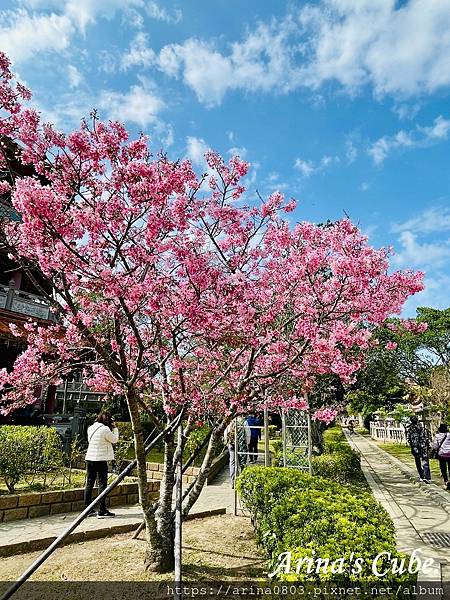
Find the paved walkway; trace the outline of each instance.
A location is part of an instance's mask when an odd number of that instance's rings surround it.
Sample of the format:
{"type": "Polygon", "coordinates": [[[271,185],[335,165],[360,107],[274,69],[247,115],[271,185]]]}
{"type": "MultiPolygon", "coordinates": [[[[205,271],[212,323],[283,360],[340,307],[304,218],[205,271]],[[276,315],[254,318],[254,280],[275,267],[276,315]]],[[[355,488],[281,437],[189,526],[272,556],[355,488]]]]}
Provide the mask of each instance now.
{"type": "MultiPolygon", "coordinates": [[[[9,522],[0,524],[0,556],[10,556],[17,553],[29,552],[46,548],[71,522],[75,517],[77,513],[67,513],[58,515],[9,522]]],[[[142,521],[142,512],[139,505],[124,507],[114,507],[116,518],[108,519],[86,518],[68,538],[69,543],[109,536],[113,534],[135,531],[142,521]]],[[[197,502],[190,513],[197,517],[233,511],[234,505],[234,494],[228,482],[226,469],[217,476],[213,482],[204,488],[197,502]]]]}
{"type": "Polygon", "coordinates": [[[436,570],[428,579],[434,583],[441,578],[441,569],[446,585],[450,580],[448,579],[450,560],[450,495],[435,484],[428,485],[418,482],[417,473],[380,448],[367,437],[356,434],[348,438],[350,444],[361,453],[362,466],[369,484],[376,498],[388,510],[396,529],[398,550],[409,553],[416,549],[424,557],[434,558],[436,570]]]}

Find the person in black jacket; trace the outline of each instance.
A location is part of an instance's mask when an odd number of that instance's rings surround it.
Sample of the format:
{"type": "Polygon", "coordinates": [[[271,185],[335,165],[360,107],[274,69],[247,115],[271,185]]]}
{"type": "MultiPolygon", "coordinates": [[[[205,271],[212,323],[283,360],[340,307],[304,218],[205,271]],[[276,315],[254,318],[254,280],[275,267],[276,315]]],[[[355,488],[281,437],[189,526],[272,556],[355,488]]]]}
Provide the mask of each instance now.
{"type": "Polygon", "coordinates": [[[426,483],[431,483],[431,476],[429,462],[431,436],[423,422],[419,423],[417,416],[412,416],[410,419],[410,423],[406,431],[406,438],[411,450],[411,452],[414,457],[419,477],[419,481],[426,483]]]}

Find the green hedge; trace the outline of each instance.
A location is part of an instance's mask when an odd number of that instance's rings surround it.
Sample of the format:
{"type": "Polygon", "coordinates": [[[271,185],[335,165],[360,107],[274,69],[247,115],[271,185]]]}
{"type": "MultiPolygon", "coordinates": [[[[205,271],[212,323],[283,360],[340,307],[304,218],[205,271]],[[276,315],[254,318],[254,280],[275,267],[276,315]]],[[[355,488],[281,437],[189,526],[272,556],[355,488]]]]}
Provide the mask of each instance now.
{"type": "Polygon", "coordinates": [[[10,493],[14,493],[16,484],[25,479],[32,479],[39,474],[47,474],[62,468],[64,464],[64,456],[62,451],[60,437],[54,428],[30,426],[15,426],[2,425],[0,429],[0,477],[3,478],[10,493]]]}
{"type": "MultiPolygon", "coordinates": [[[[340,483],[364,483],[365,479],[361,469],[360,455],[349,446],[340,427],[334,427],[327,430],[324,435],[324,452],[320,455],[314,455],[312,458],[312,472],[314,475],[326,477],[340,483]]],[[[282,440],[277,440],[271,443],[275,456],[275,465],[281,467],[283,464],[282,440]]],[[[296,455],[292,454],[287,458],[290,458],[291,465],[296,455]]]]}
{"type": "Polygon", "coordinates": [[[313,457],[312,462],[312,474],[328,478],[339,483],[362,483],[366,481],[361,470],[360,455],[348,447],[348,450],[344,449],[337,449],[332,452],[313,457]]]}
{"type": "MultiPolygon", "coordinates": [[[[290,469],[255,467],[244,470],[237,481],[237,488],[244,504],[250,511],[256,527],[258,541],[265,549],[269,558],[269,572],[275,571],[279,561],[279,554],[291,551],[291,573],[277,575],[282,581],[296,580],[322,582],[329,580],[338,583],[361,581],[378,581],[371,569],[371,562],[378,553],[385,551],[390,552],[392,557],[403,557],[395,549],[395,531],[391,520],[386,512],[368,492],[352,492],[351,488],[326,479],[290,469]],[[307,564],[301,564],[299,574],[295,573],[296,561],[304,557],[328,558],[330,562],[345,557],[345,568],[342,574],[307,572],[307,564]],[[351,556],[364,558],[361,574],[351,573],[354,565],[351,561],[351,556]]],[[[387,561],[378,563],[387,567],[387,561]]]]}
{"type": "Polygon", "coordinates": [[[119,439],[132,440],[133,440],[133,434],[132,425],[130,421],[116,421],[115,423],[117,427],[119,430],[119,439]]]}

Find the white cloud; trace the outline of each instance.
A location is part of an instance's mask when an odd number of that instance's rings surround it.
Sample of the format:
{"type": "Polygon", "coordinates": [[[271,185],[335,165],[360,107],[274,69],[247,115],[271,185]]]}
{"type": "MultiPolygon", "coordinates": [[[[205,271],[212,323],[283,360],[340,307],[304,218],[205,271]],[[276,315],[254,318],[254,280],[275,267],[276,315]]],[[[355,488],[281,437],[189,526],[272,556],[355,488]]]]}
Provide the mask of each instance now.
{"type": "Polygon", "coordinates": [[[57,100],[52,102],[47,101],[43,101],[38,97],[34,97],[34,103],[41,114],[43,122],[51,122],[58,129],[66,132],[80,125],[81,118],[88,116],[92,109],[98,106],[97,99],[78,89],[76,93],[72,91],[66,93],[59,96],[57,100]]]}
{"type": "Polygon", "coordinates": [[[247,153],[247,148],[243,147],[237,147],[235,146],[228,149],[227,153],[232,156],[238,156],[243,159],[246,157],[247,153]]]}
{"type": "Polygon", "coordinates": [[[400,120],[413,120],[417,115],[421,108],[421,103],[408,104],[404,103],[402,104],[396,104],[392,109],[394,113],[398,116],[400,120]]]}
{"type": "Polygon", "coordinates": [[[393,150],[407,148],[424,147],[442,140],[447,139],[450,131],[450,120],[446,119],[442,116],[438,116],[430,127],[422,127],[418,126],[414,129],[408,132],[401,130],[391,136],[384,136],[375,141],[368,149],[368,153],[372,158],[375,164],[381,164],[393,150]]]}
{"type": "Polygon", "coordinates": [[[448,0],[410,0],[401,4],[393,0],[323,0],[316,6],[309,5],[300,11],[300,19],[309,37],[309,62],[304,72],[310,86],[317,87],[329,80],[335,80],[351,91],[369,83],[374,87],[375,93],[380,95],[389,94],[408,96],[423,92],[430,93],[441,87],[450,85],[450,13],[448,0]]]}
{"type": "Polygon", "coordinates": [[[125,70],[135,66],[141,66],[145,68],[149,67],[154,62],[156,57],[153,49],[148,46],[148,35],[143,32],[139,32],[132,41],[129,49],[122,57],[121,64],[121,68],[125,70]]]}
{"type": "MultiPolygon", "coordinates": [[[[75,23],[82,33],[85,33],[86,26],[94,23],[100,18],[112,19],[118,11],[124,10],[135,7],[141,7],[143,4],[142,0],[65,0],[63,5],[65,14],[75,23]]],[[[45,4],[45,0],[41,3],[45,4]]]]}
{"type": "Polygon", "coordinates": [[[309,160],[305,160],[298,158],[295,161],[294,166],[304,177],[308,177],[312,175],[315,171],[316,169],[313,163],[309,160]]]}
{"type": "Polygon", "coordinates": [[[228,53],[223,53],[212,43],[189,37],[183,44],[171,44],[162,48],[159,57],[159,68],[169,76],[179,77],[181,72],[184,81],[196,94],[200,102],[210,106],[220,104],[227,91],[240,90],[256,92],[261,91],[267,92],[274,91],[285,93],[297,87],[297,83],[293,77],[294,69],[294,58],[298,51],[297,45],[290,45],[290,35],[297,27],[289,17],[279,22],[274,21],[269,24],[259,23],[254,31],[249,31],[243,41],[230,44],[228,53]]]}
{"type": "Polygon", "coordinates": [[[402,223],[394,223],[390,229],[394,232],[409,232],[425,234],[439,232],[450,231],[450,208],[444,207],[431,207],[420,214],[402,223]]]}
{"type": "Polygon", "coordinates": [[[426,127],[420,127],[418,128],[421,133],[423,133],[425,140],[429,141],[434,140],[440,140],[447,139],[448,135],[450,131],[450,120],[446,119],[439,115],[434,121],[432,126],[426,127]]]}
{"type": "Polygon", "coordinates": [[[417,294],[409,298],[406,303],[402,315],[404,317],[416,317],[416,308],[425,306],[440,309],[448,308],[450,304],[448,292],[450,288],[450,276],[442,272],[438,271],[431,273],[426,273],[424,281],[425,289],[417,294]]]}
{"type": "Polygon", "coordinates": [[[161,137],[163,144],[165,148],[168,148],[173,145],[175,138],[174,130],[172,125],[168,124],[166,125],[165,126],[165,131],[161,132],[161,137]]]}
{"type": "Polygon", "coordinates": [[[87,25],[95,23],[98,18],[104,18],[111,19],[119,10],[125,11],[133,7],[143,7],[143,0],[21,0],[21,8],[0,12],[0,47],[13,61],[17,63],[35,59],[37,54],[44,52],[60,52],[68,48],[77,30],[84,35],[87,25]]]}
{"type": "Polygon", "coordinates": [[[182,19],[182,12],[179,8],[174,9],[172,14],[164,8],[160,6],[154,1],[147,2],[146,11],[149,16],[157,20],[165,22],[169,24],[175,24],[179,23],[182,19]]]}
{"type": "Polygon", "coordinates": [[[450,208],[433,207],[401,223],[396,223],[391,226],[391,231],[399,234],[397,246],[399,250],[392,258],[393,267],[420,269],[426,272],[425,289],[407,301],[403,314],[413,316],[416,308],[420,306],[431,306],[437,308],[447,308],[450,304],[448,292],[450,288],[450,278],[448,274],[448,269],[450,265],[450,239],[448,233],[450,229],[450,208]]]}
{"type": "Polygon", "coordinates": [[[84,80],[83,76],[80,72],[77,67],[73,65],[69,65],[67,71],[69,82],[69,86],[72,88],[77,88],[84,80]]]}
{"type": "Polygon", "coordinates": [[[98,55],[98,67],[99,71],[103,71],[104,73],[111,74],[116,70],[117,66],[117,61],[116,56],[112,53],[106,50],[101,50],[98,55]]]}
{"type": "Polygon", "coordinates": [[[56,52],[64,50],[68,47],[74,30],[71,20],[65,15],[59,15],[52,13],[48,15],[31,15],[23,9],[15,11],[8,11],[1,14],[0,35],[0,48],[16,63],[22,62],[35,57],[40,52],[56,52]]]}
{"type": "Polygon", "coordinates": [[[166,105],[153,88],[150,82],[141,77],[141,84],[132,86],[128,92],[124,93],[108,90],[103,90],[100,95],[98,105],[100,108],[105,110],[109,118],[134,123],[142,127],[146,127],[150,124],[157,122],[157,116],[166,105]]]}
{"type": "Polygon", "coordinates": [[[229,60],[213,49],[210,45],[194,39],[189,39],[182,45],[177,44],[166,46],[161,50],[159,57],[159,67],[166,75],[177,77],[182,69],[184,82],[195,91],[199,100],[207,105],[212,106],[221,102],[226,91],[232,85],[233,69],[229,60]]]}
{"type": "Polygon", "coordinates": [[[385,160],[392,150],[404,147],[410,147],[415,145],[409,134],[408,134],[402,130],[391,136],[385,136],[374,142],[368,150],[369,154],[377,165],[381,164],[385,160]]]}
{"type": "MultiPolygon", "coordinates": [[[[317,0],[296,8],[293,4],[284,18],[261,22],[246,31],[243,37],[223,47],[211,40],[188,38],[184,42],[163,46],[159,57],[159,67],[170,77],[180,77],[194,91],[201,102],[208,106],[220,104],[226,93],[235,90],[256,93],[286,93],[301,88],[316,91],[328,82],[336,82],[351,94],[369,84],[377,96],[394,95],[399,102],[396,110],[401,118],[408,118],[416,109],[413,104],[406,108],[405,99],[415,95],[431,93],[450,84],[450,17],[449,0],[329,0],[317,0]]],[[[129,15],[133,26],[142,27],[142,14],[165,23],[178,23],[182,17],[181,9],[168,10],[163,3],[152,0],[17,0],[30,11],[54,11],[50,13],[26,12],[24,22],[42,19],[30,31],[31,35],[27,41],[23,31],[26,23],[7,23],[2,33],[11,54],[28,59],[37,51],[67,48],[67,37],[73,37],[75,28],[84,35],[87,27],[102,18],[111,19],[118,11],[129,15]],[[52,36],[45,32],[53,18],[60,21],[50,25],[57,33],[52,36]]],[[[18,12],[5,11],[4,15],[14,15],[18,12]]]]}
{"type": "Polygon", "coordinates": [[[191,160],[192,164],[196,166],[205,167],[206,163],[204,159],[204,155],[210,148],[204,139],[193,136],[188,136],[186,140],[186,155],[189,160],[191,160]]]}
{"type": "Polygon", "coordinates": [[[356,147],[352,141],[350,140],[349,139],[346,143],[346,157],[348,164],[352,164],[356,159],[358,155],[358,151],[356,147]]]}
{"type": "Polygon", "coordinates": [[[144,26],[144,19],[142,15],[136,10],[130,7],[124,14],[122,18],[122,22],[126,27],[127,25],[141,30],[144,26]]]}
{"type": "Polygon", "coordinates": [[[322,168],[326,168],[330,167],[334,164],[338,164],[340,161],[339,157],[337,156],[324,155],[321,160],[320,163],[320,167],[322,168]]]}
{"type": "Polygon", "coordinates": [[[304,160],[300,158],[297,158],[294,163],[294,168],[298,170],[303,177],[309,177],[313,174],[324,170],[340,162],[339,156],[324,155],[317,164],[310,160],[304,160]]]}
{"type": "Polygon", "coordinates": [[[450,261],[450,239],[431,242],[427,243],[418,241],[418,237],[413,231],[402,231],[399,237],[399,243],[401,250],[392,257],[392,263],[397,266],[410,268],[417,267],[423,267],[438,268],[443,266],[450,261]]]}
{"type": "MultiPolygon", "coordinates": [[[[409,0],[401,4],[393,0],[320,0],[315,4],[307,4],[299,9],[293,9],[282,19],[273,19],[267,23],[260,22],[242,37],[222,49],[211,40],[189,38],[182,43],[166,45],[160,52],[160,68],[170,76],[177,77],[181,73],[185,83],[194,90],[199,100],[209,106],[220,104],[227,92],[232,91],[287,93],[302,87],[315,91],[328,82],[336,82],[352,95],[365,85],[371,85],[376,96],[393,95],[399,100],[419,94],[431,93],[450,84],[450,13],[448,0],[409,0]]],[[[418,109],[416,105],[398,104],[397,112],[405,119],[418,109]]]]}

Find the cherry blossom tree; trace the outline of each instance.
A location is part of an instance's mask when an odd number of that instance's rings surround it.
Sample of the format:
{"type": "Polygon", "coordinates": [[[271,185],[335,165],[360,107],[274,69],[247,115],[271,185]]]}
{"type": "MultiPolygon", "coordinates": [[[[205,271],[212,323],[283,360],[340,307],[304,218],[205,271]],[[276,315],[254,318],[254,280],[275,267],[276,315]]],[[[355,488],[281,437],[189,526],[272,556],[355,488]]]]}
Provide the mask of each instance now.
{"type": "MultiPolygon", "coordinates": [[[[147,137],[132,140],[120,122],[101,122],[95,113],[70,135],[58,132],[49,124],[42,124],[37,112],[24,106],[31,94],[13,80],[8,59],[0,53],[0,134],[20,144],[20,160],[33,166],[36,175],[12,180],[0,191],[9,193],[22,221],[2,223],[3,242],[52,307],[57,321],[44,327],[30,321],[26,326],[27,349],[17,360],[12,372],[1,372],[2,410],[6,413],[35,400],[33,389],[44,381],[57,383],[76,366],[83,370],[89,384],[96,389],[125,396],[133,429],[139,481],[139,498],[144,512],[148,545],[147,567],[164,572],[173,567],[173,527],[172,494],[179,451],[172,434],[165,439],[164,476],[156,504],[149,499],[141,413],[146,412],[158,427],[183,410],[183,433],[186,438],[200,420],[213,425],[200,473],[185,495],[183,514],[187,515],[202,491],[216,447],[229,421],[261,402],[262,390],[275,390],[283,377],[295,378],[302,393],[312,388],[315,376],[330,373],[350,382],[363,363],[373,328],[401,310],[406,298],[422,289],[422,274],[409,272],[389,272],[389,250],[370,248],[366,239],[347,218],[323,227],[304,222],[291,226],[282,215],[295,209],[295,203],[274,192],[266,201],[247,204],[243,180],[250,166],[236,156],[227,163],[215,152],[207,152],[208,173],[197,176],[188,160],[171,161],[165,154],[152,155],[147,137]],[[38,269],[52,285],[53,294],[46,292],[33,275],[38,269]]],[[[305,405],[303,399],[274,395],[265,395],[273,405],[305,405]]],[[[331,419],[330,411],[319,409],[316,418],[331,419]]],[[[8,155],[3,151],[4,166],[8,168],[8,155]]]]}

